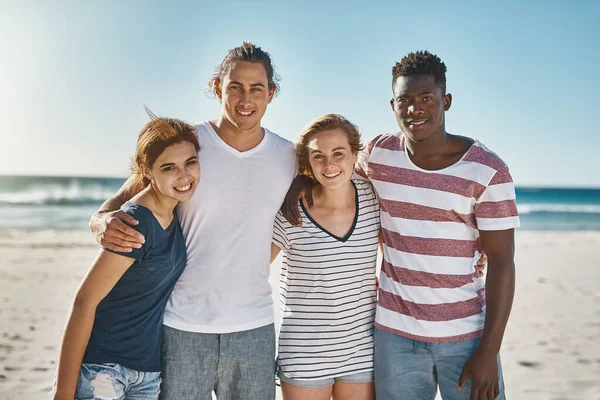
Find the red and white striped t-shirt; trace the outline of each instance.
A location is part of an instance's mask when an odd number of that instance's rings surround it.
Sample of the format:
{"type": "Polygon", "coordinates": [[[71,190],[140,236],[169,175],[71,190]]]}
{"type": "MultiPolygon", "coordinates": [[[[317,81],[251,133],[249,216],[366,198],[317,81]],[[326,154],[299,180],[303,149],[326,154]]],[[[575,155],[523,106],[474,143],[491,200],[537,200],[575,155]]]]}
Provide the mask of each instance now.
{"type": "Polygon", "coordinates": [[[368,160],[361,160],[361,165],[380,197],[381,223],[383,238],[383,261],[375,325],[380,329],[406,337],[427,342],[444,342],[464,340],[480,336],[483,329],[485,314],[485,284],[483,279],[474,277],[475,265],[482,252],[479,230],[506,230],[519,226],[514,186],[507,165],[497,156],[477,140],[458,162],[444,169],[432,171],[421,169],[411,161],[405,149],[403,134],[385,134],[372,140],[368,148],[368,160]]]}

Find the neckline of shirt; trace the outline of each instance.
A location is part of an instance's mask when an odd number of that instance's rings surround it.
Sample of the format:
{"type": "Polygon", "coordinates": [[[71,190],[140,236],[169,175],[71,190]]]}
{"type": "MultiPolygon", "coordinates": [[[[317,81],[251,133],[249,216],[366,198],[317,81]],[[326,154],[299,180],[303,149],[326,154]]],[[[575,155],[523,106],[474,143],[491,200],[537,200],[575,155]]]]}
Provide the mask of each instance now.
{"type": "Polygon", "coordinates": [[[416,165],[412,160],[409,155],[405,145],[405,138],[402,132],[400,132],[400,143],[401,149],[405,154],[407,161],[412,168],[421,172],[432,173],[443,173],[449,170],[463,162],[466,157],[473,149],[476,146],[480,147],[480,142],[475,138],[473,142],[469,148],[461,157],[461,158],[454,163],[444,168],[435,170],[430,170],[424,169],[416,165]]]}
{"type": "Polygon", "coordinates": [[[246,151],[241,152],[227,144],[216,132],[213,127],[209,120],[202,123],[205,127],[209,133],[220,146],[231,154],[237,157],[246,157],[250,156],[259,151],[264,147],[265,147],[271,133],[267,128],[261,127],[264,131],[264,135],[261,141],[258,145],[253,148],[246,151]]]}
{"type": "Polygon", "coordinates": [[[346,242],[352,235],[356,227],[360,210],[359,205],[359,200],[358,189],[354,181],[351,180],[355,190],[355,214],[353,222],[347,234],[343,237],[339,237],[329,231],[323,227],[315,220],[309,214],[304,206],[302,199],[300,199],[300,205],[303,212],[312,223],[320,230],[338,241],[342,242],[346,242]]]}
{"type": "Polygon", "coordinates": [[[174,215],[172,220],[167,228],[163,228],[162,226],[152,211],[147,207],[137,203],[131,201],[127,201],[126,204],[129,204],[135,206],[135,207],[145,209],[151,215],[154,220],[155,223],[159,226],[162,231],[167,232],[171,231],[177,221],[176,209],[174,209],[174,215]]]}

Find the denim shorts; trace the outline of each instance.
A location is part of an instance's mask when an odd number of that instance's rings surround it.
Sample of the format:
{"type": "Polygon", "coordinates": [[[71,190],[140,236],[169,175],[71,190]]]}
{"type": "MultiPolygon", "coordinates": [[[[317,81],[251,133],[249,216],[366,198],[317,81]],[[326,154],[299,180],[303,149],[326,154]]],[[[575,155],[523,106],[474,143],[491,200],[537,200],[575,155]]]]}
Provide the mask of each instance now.
{"type": "Polygon", "coordinates": [[[159,397],[161,380],[159,372],[142,372],[125,367],[118,364],[106,363],[108,364],[82,364],[76,391],[76,400],[82,400],[107,399],[114,400],[155,400],[159,397]]]}
{"type": "Polygon", "coordinates": [[[373,382],[374,378],[374,371],[367,371],[365,372],[361,372],[329,378],[313,380],[298,379],[290,378],[280,371],[278,375],[280,380],[289,384],[296,386],[308,388],[321,388],[331,386],[336,382],[359,383],[373,382]]]}

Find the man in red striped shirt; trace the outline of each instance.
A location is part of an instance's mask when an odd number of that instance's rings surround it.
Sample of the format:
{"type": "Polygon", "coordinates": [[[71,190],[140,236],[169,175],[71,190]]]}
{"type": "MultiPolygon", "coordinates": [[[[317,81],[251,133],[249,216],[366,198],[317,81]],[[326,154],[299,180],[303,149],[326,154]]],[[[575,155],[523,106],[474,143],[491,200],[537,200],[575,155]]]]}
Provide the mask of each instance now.
{"type": "Polygon", "coordinates": [[[380,198],[384,261],[380,277],[379,299],[375,325],[375,378],[377,399],[434,399],[437,387],[444,399],[505,399],[499,355],[501,343],[514,296],[514,230],[519,224],[513,182],[506,164],[477,140],[448,133],[445,129],[445,112],[450,109],[452,97],[446,90],[446,66],[437,56],[425,51],[407,54],[393,69],[393,97],[391,104],[401,132],[377,136],[370,144],[360,167],[373,184],[380,198]],[[475,265],[483,251],[488,256],[488,270],[486,282],[475,276],[475,265]]]}

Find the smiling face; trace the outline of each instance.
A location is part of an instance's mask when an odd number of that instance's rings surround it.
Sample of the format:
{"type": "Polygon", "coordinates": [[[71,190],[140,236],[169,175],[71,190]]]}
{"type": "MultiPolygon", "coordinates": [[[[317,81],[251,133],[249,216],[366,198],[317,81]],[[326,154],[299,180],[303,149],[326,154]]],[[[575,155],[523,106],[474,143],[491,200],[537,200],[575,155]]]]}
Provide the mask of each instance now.
{"type": "Polygon", "coordinates": [[[357,154],[353,154],[346,133],[342,128],[319,132],[312,135],[307,145],[308,150],[309,164],[311,168],[313,177],[325,188],[333,189],[338,188],[349,182],[354,170],[354,164],[357,159],[357,154]]]}
{"type": "Polygon", "coordinates": [[[269,83],[266,71],[264,65],[258,62],[236,61],[232,65],[229,71],[225,76],[222,81],[217,83],[215,88],[215,92],[222,104],[222,114],[223,118],[240,130],[245,131],[260,129],[260,122],[266,110],[274,95],[274,87],[269,88],[269,83]]]}
{"type": "Polygon", "coordinates": [[[400,128],[410,141],[421,143],[436,135],[445,133],[445,124],[444,113],[451,107],[452,96],[448,94],[444,95],[441,87],[435,83],[434,75],[418,75],[414,76],[399,76],[393,84],[394,97],[390,102],[400,128]]]}
{"type": "Polygon", "coordinates": [[[185,201],[190,199],[194,193],[198,184],[200,175],[200,167],[198,158],[198,154],[193,144],[187,141],[184,141],[167,147],[158,157],[150,169],[146,170],[145,175],[149,178],[156,192],[178,201],[185,201]]]}

